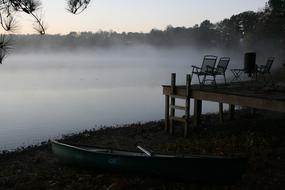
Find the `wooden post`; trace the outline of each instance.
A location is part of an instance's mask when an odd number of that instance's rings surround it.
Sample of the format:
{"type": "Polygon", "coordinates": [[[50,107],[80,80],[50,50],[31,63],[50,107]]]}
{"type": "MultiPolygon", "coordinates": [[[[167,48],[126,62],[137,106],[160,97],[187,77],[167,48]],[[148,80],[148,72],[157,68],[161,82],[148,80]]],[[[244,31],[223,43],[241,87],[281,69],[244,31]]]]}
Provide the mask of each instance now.
{"type": "Polygon", "coordinates": [[[191,75],[188,74],[186,77],[186,93],[185,110],[185,122],[184,133],[184,137],[187,137],[189,132],[189,128],[190,112],[190,96],[191,80],[191,75]]]}
{"type": "Polygon", "coordinates": [[[202,108],[202,100],[195,99],[194,102],[194,126],[196,127],[200,126],[201,122],[202,108]]]}
{"type": "Polygon", "coordinates": [[[234,120],[235,114],[235,105],[231,104],[229,106],[230,120],[234,120]]]}
{"type": "Polygon", "coordinates": [[[165,131],[168,132],[169,130],[169,96],[167,95],[165,95],[165,131]]]}
{"type": "Polygon", "coordinates": [[[220,123],[223,123],[224,122],[224,118],[223,107],[223,103],[219,103],[219,119],[220,123]]]}
{"type": "Polygon", "coordinates": [[[252,108],[250,109],[251,117],[255,117],[256,115],[256,109],[254,108],[252,108]]]}
{"type": "MultiPolygon", "coordinates": [[[[171,95],[174,95],[175,93],[176,79],[176,75],[177,74],[173,73],[171,75],[171,95]]],[[[169,131],[172,136],[174,132],[173,123],[174,123],[173,119],[171,119],[170,120],[170,127],[169,131]]],[[[175,109],[172,107],[171,106],[170,113],[170,117],[173,118],[175,115],[175,109]]],[[[171,97],[171,104],[172,106],[175,105],[175,98],[173,97],[171,97]]]]}

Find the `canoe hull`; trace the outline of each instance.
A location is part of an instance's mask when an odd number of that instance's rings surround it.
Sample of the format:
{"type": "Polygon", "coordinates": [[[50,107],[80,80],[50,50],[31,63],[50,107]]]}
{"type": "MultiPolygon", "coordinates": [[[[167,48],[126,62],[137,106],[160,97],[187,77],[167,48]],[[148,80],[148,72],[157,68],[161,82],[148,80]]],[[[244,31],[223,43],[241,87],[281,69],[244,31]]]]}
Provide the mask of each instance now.
{"type": "Polygon", "coordinates": [[[88,168],[92,168],[112,170],[123,172],[129,172],[150,175],[155,175],[171,177],[177,177],[193,181],[198,181],[218,183],[233,183],[239,181],[243,173],[244,173],[247,161],[245,158],[238,158],[206,156],[189,156],[185,157],[165,156],[152,156],[152,157],[140,155],[117,154],[91,151],[76,147],[56,142],[52,142],[52,150],[60,160],[67,164],[88,168]]]}

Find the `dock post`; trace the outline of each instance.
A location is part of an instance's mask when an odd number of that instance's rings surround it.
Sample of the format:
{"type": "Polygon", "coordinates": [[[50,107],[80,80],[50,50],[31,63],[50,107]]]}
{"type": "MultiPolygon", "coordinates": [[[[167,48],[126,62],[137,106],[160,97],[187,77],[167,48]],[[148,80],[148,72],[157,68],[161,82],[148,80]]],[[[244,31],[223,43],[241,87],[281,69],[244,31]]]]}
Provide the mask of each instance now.
{"type": "Polygon", "coordinates": [[[167,95],[165,95],[165,131],[168,132],[169,130],[169,96],[167,95]]]}
{"type": "Polygon", "coordinates": [[[231,104],[229,106],[230,120],[234,120],[235,116],[235,105],[231,104]]]}
{"type": "Polygon", "coordinates": [[[251,117],[255,117],[256,115],[256,109],[255,108],[251,108],[250,111],[251,117]]]}
{"type": "Polygon", "coordinates": [[[185,110],[185,122],[184,133],[184,137],[187,137],[189,132],[189,128],[190,124],[189,125],[190,115],[190,96],[191,80],[191,76],[189,73],[186,77],[186,93],[185,110]]]}
{"type": "MultiPolygon", "coordinates": [[[[173,73],[171,75],[171,95],[174,95],[176,90],[175,91],[176,85],[176,75],[177,74],[173,73]]],[[[173,123],[174,123],[173,119],[171,119],[170,120],[170,127],[169,132],[172,136],[174,132],[173,123]]],[[[170,117],[173,118],[175,115],[175,108],[171,107],[170,110],[170,117]]],[[[171,104],[172,106],[175,105],[175,98],[173,97],[171,97],[171,104]]]]}
{"type": "Polygon", "coordinates": [[[202,108],[202,100],[195,99],[194,102],[194,126],[196,127],[200,126],[201,122],[202,108]]]}
{"type": "Polygon", "coordinates": [[[223,107],[223,103],[219,103],[219,119],[220,123],[223,123],[224,121],[224,116],[223,107]]]}

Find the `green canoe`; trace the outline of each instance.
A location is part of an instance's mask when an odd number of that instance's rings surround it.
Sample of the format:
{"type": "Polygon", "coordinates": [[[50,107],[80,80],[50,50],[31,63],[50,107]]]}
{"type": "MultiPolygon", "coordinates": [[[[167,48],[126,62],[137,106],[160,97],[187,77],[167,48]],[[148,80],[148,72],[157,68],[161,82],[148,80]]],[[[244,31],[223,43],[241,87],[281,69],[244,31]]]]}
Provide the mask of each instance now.
{"type": "Polygon", "coordinates": [[[52,150],[57,157],[63,162],[70,165],[91,168],[114,170],[122,172],[130,172],[138,174],[151,175],[155,175],[171,177],[177,177],[193,181],[197,181],[217,183],[233,183],[239,181],[246,168],[247,159],[243,157],[233,156],[234,157],[218,156],[192,155],[177,156],[173,155],[152,154],[140,147],[139,147],[143,152],[134,152],[118,150],[98,148],[89,146],[64,144],[53,140],[52,145],[52,150]]]}

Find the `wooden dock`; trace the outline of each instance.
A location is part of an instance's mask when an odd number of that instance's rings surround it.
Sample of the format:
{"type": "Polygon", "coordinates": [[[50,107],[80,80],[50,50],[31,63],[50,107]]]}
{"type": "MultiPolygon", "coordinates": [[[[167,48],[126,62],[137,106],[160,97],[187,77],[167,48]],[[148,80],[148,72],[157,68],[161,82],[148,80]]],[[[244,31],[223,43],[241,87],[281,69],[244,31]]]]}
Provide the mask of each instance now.
{"type": "Polygon", "coordinates": [[[219,103],[220,120],[223,121],[223,104],[229,104],[230,117],[233,118],[236,105],[246,107],[281,112],[285,112],[285,90],[271,87],[267,87],[262,84],[258,84],[257,82],[246,82],[237,84],[212,86],[207,86],[191,85],[191,76],[187,74],[186,81],[186,85],[178,86],[176,84],[176,75],[172,73],[171,81],[171,85],[163,85],[163,93],[165,96],[165,130],[166,130],[173,134],[173,121],[183,122],[185,126],[184,131],[184,135],[187,136],[189,131],[190,107],[190,98],[194,99],[194,126],[200,125],[200,120],[202,112],[202,101],[210,101],[219,103]],[[175,105],[175,99],[185,99],[185,106],[179,106],[175,105]],[[175,116],[175,110],[185,110],[185,117],[179,117],[175,116]]]}

